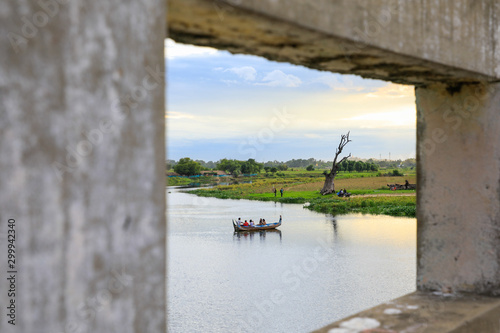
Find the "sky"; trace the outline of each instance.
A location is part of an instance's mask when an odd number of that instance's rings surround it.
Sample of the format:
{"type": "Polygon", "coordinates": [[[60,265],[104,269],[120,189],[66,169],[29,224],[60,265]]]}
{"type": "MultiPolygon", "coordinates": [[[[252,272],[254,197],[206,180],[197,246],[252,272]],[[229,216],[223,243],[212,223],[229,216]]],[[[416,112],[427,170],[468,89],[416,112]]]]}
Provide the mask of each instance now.
{"type": "Polygon", "coordinates": [[[220,51],[210,48],[179,44],[166,39],[165,46],[167,73],[166,123],[167,127],[167,158],[177,160],[184,157],[209,161],[215,161],[225,158],[243,160],[254,158],[259,162],[276,160],[281,161],[302,158],[332,160],[341,135],[350,131],[351,142],[345,147],[344,152],[360,158],[404,159],[415,157],[416,134],[416,114],[414,88],[383,81],[366,79],[353,75],[344,75],[314,70],[300,66],[270,61],[260,57],[247,55],[233,55],[226,51],[220,51]]]}

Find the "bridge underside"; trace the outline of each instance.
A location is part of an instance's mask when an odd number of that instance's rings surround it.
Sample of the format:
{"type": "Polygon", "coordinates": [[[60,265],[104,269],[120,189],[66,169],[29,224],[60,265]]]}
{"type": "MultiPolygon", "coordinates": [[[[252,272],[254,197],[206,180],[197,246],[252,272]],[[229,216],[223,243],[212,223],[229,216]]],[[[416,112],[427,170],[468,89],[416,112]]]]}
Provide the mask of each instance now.
{"type": "Polygon", "coordinates": [[[274,61],[287,62],[315,69],[346,74],[355,74],[365,77],[419,86],[434,83],[466,83],[496,80],[494,47],[480,44],[476,39],[484,40],[485,36],[492,36],[497,22],[483,21],[470,26],[468,20],[477,17],[490,18],[493,5],[483,1],[480,5],[470,1],[429,2],[427,6],[419,2],[378,1],[374,3],[367,1],[302,1],[298,0],[260,1],[255,0],[241,1],[170,0],[168,11],[168,34],[170,38],[182,43],[213,47],[231,52],[258,55],[274,61]],[[451,13],[447,21],[443,16],[443,11],[451,13]]]}

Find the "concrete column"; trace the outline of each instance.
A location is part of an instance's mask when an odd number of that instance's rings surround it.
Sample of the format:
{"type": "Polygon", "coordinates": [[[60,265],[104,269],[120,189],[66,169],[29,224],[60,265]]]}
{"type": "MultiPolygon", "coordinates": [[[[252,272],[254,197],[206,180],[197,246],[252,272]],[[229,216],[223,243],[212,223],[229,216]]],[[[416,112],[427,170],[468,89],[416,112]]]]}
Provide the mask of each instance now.
{"type": "Polygon", "coordinates": [[[20,0],[0,2],[0,27],[3,42],[0,53],[0,332],[165,332],[165,269],[164,98],[164,68],[165,0],[70,1],[66,0],[20,0]],[[7,256],[8,219],[15,220],[15,296],[9,295],[7,256]],[[8,323],[9,303],[15,301],[15,326],[8,323]]]}
{"type": "Polygon", "coordinates": [[[500,144],[500,86],[496,84],[471,84],[454,86],[434,85],[416,89],[418,119],[417,130],[418,180],[417,214],[418,226],[418,262],[417,285],[420,290],[463,291],[494,295],[500,294],[500,144]]]}

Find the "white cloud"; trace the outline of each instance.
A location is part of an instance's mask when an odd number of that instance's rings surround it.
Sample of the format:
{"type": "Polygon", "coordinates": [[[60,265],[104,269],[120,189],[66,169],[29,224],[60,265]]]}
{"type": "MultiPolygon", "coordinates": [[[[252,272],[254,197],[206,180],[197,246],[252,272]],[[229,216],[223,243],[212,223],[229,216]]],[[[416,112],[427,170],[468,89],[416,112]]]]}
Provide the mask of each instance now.
{"type": "Polygon", "coordinates": [[[385,86],[378,89],[374,92],[366,95],[366,97],[375,98],[383,98],[387,99],[400,98],[414,98],[414,88],[413,86],[393,84],[394,83],[390,83],[385,86]]]}
{"type": "Polygon", "coordinates": [[[238,81],[234,80],[228,80],[222,79],[221,81],[225,83],[225,84],[229,86],[236,85],[239,83],[238,81]]]}
{"type": "Polygon", "coordinates": [[[401,109],[403,110],[398,110],[386,112],[368,113],[361,115],[353,117],[342,119],[347,123],[357,124],[359,128],[385,128],[394,127],[403,128],[414,129],[416,125],[416,112],[410,112],[413,110],[409,110],[401,109]]]}
{"type": "Polygon", "coordinates": [[[173,111],[166,111],[165,116],[165,118],[170,119],[193,119],[196,117],[192,115],[185,113],[173,111]]]}
{"type": "Polygon", "coordinates": [[[166,120],[167,128],[167,132],[170,138],[174,138],[178,140],[199,140],[203,142],[209,139],[225,139],[238,138],[242,140],[246,136],[255,136],[262,127],[258,122],[252,119],[243,119],[240,117],[229,118],[220,114],[213,115],[195,116],[191,114],[178,112],[167,112],[166,120]]]}
{"type": "Polygon", "coordinates": [[[165,47],[165,57],[168,59],[172,59],[186,57],[204,57],[218,54],[218,50],[208,47],[200,47],[192,45],[183,44],[177,43],[171,39],[166,39],[164,49],[165,47]]]}
{"type": "Polygon", "coordinates": [[[237,75],[246,81],[254,81],[256,78],[257,72],[254,67],[248,66],[245,66],[241,67],[234,67],[224,70],[224,72],[231,72],[237,75]]]}
{"type": "Polygon", "coordinates": [[[267,83],[258,83],[258,85],[276,86],[287,87],[297,87],[301,85],[302,81],[297,77],[291,74],[286,74],[279,70],[274,70],[266,75],[262,80],[267,83]]]}

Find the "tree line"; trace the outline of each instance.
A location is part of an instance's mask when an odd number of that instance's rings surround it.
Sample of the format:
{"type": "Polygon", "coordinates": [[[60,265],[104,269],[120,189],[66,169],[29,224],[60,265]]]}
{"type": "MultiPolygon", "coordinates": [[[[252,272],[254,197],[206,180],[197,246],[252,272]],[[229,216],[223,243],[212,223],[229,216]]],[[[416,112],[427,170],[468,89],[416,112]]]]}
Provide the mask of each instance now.
{"type": "MultiPolygon", "coordinates": [[[[187,157],[178,161],[172,160],[166,160],[166,170],[174,169],[175,172],[181,175],[191,176],[200,174],[201,171],[220,170],[235,176],[242,174],[253,174],[262,172],[262,171],[274,173],[280,171],[285,171],[291,168],[305,168],[309,171],[317,169],[326,169],[330,168],[332,161],[317,160],[313,158],[307,159],[294,159],[284,162],[276,161],[270,161],[259,163],[252,159],[245,161],[225,158],[215,162],[212,161],[206,162],[202,160],[193,160],[187,157]]],[[[396,160],[381,160],[369,159],[365,161],[357,160],[346,160],[339,164],[339,171],[350,172],[377,171],[381,168],[409,168],[413,169],[416,165],[416,159],[396,160]]]]}
{"type": "MultiPolygon", "coordinates": [[[[241,174],[255,174],[260,173],[265,164],[256,162],[255,159],[250,159],[246,161],[241,161],[233,159],[222,159],[216,163],[212,169],[223,171],[234,176],[237,176],[241,174]]],[[[208,168],[204,167],[198,162],[187,157],[181,159],[173,165],[174,172],[175,172],[181,175],[190,176],[198,175],[202,171],[209,170],[208,168]]],[[[168,170],[171,168],[171,164],[167,161],[166,169],[168,170]]]]}
{"type": "Polygon", "coordinates": [[[369,163],[361,161],[357,161],[347,160],[340,163],[340,166],[339,171],[344,171],[351,172],[355,171],[359,172],[366,171],[377,171],[379,170],[379,166],[377,164],[373,163],[369,163]]]}

